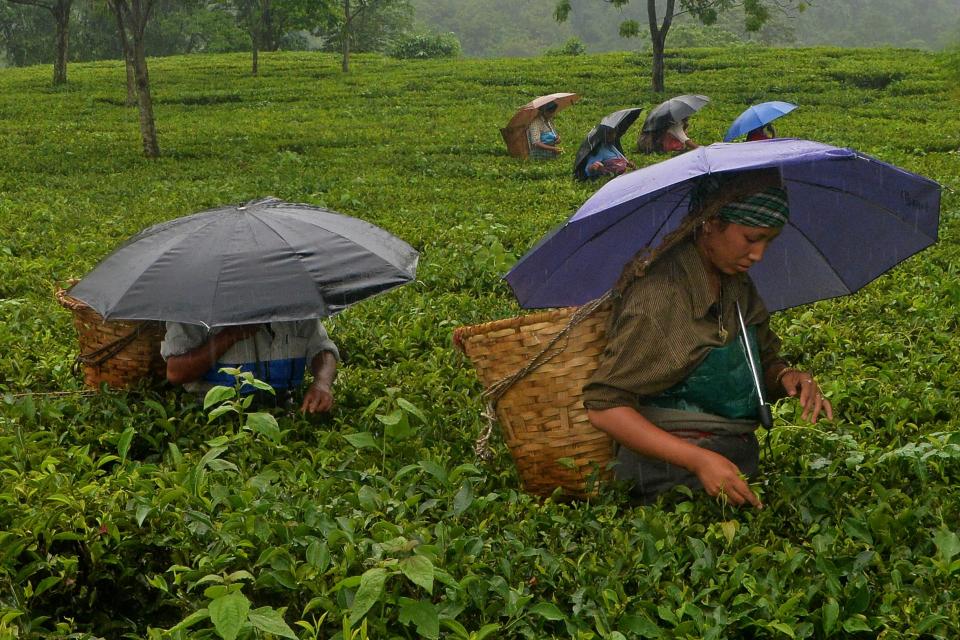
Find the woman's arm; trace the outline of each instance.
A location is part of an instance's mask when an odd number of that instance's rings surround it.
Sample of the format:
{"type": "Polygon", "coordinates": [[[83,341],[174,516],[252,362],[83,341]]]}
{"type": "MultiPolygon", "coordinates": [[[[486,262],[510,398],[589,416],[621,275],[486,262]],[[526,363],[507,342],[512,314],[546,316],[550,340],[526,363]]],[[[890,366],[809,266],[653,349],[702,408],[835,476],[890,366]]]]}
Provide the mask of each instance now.
{"type": "Polygon", "coordinates": [[[243,325],[228,327],[213,335],[205,342],[199,346],[185,353],[168,357],[166,363],[166,374],[168,381],[174,384],[183,384],[198,380],[217,362],[220,357],[236,343],[253,335],[259,330],[259,325],[243,325]]]}
{"type": "Polygon", "coordinates": [[[763,505],[742,477],[739,468],[725,457],[715,452],[697,446],[660,429],[633,408],[621,406],[602,410],[588,410],[588,417],[593,425],[606,433],[619,443],[642,455],[658,459],[683,468],[696,475],[709,495],[716,496],[723,492],[735,506],[749,503],[759,509],[763,505]]]}

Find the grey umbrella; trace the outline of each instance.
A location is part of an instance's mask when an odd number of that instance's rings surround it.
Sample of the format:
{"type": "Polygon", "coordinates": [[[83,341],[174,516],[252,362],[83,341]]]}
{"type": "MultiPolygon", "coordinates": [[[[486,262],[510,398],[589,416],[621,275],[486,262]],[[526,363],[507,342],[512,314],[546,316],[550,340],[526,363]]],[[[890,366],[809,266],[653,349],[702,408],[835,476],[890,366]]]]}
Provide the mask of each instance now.
{"type": "Polygon", "coordinates": [[[642,108],[625,108],[609,114],[602,119],[599,124],[592,129],[581,144],[574,159],[573,173],[575,178],[581,180],[588,179],[585,170],[585,161],[605,139],[607,130],[613,130],[617,133],[615,143],[618,149],[623,152],[620,139],[629,128],[638,118],[642,112],[642,108]]]}
{"type": "Polygon", "coordinates": [[[361,220],[309,205],[293,204],[269,198],[241,205],[216,208],[153,226],[134,236],[108,256],[68,292],[87,304],[107,319],[166,320],[209,326],[219,326],[304,319],[330,316],[359,301],[413,280],[419,255],[411,246],[379,227],[361,220]]]}
{"type": "Polygon", "coordinates": [[[650,111],[642,127],[643,133],[649,133],[667,128],[682,121],[697,112],[711,100],[707,96],[695,94],[687,94],[674,97],[662,103],[650,111]]]}

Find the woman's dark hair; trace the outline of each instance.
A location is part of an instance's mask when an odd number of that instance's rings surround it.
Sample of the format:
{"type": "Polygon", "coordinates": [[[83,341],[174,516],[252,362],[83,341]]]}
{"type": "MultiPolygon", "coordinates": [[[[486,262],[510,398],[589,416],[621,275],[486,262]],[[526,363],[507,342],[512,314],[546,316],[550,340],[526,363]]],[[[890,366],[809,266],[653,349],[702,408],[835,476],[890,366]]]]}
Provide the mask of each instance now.
{"type": "Polygon", "coordinates": [[[696,229],[712,218],[716,217],[721,209],[728,204],[773,186],[782,186],[782,179],[779,171],[774,168],[705,175],[698,180],[691,190],[689,212],[677,228],[669,233],[656,248],[644,247],[626,264],[613,289],[621,295],[634,280],[644,275],[651,264],[662,255],[694,233],[696,229]]]}

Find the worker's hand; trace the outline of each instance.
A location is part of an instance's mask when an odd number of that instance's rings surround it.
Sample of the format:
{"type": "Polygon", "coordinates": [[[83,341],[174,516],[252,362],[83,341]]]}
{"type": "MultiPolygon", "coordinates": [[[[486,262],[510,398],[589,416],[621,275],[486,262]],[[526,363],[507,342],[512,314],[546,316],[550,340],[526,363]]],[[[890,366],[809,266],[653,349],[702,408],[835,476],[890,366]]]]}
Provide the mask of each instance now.
{"type": "Polygon", "coordinates": [[[716,497],[723,495],[734,505],[739,506],[748,503],[761,510],[763,505],[744,479],[738,467],[728,459],[722,455],[707,449],[701,449],[696,461],[690,470],[696,475],[709,495],[716,497]]]}
{"type": "Polygon", "coordinates": [[[792,397],[798,397],[802,408],[801,418],[815,424],[822,413],[828,419],[833,420],[832,405],[822,393],[811,373],[792,369],[781,377],[781,382],[787,394],[792,397]]]}
{"type": "Polygon", "coordinates": [[[603,168],[603,163],[600,161],[596,161],[592,163],[591,163],[590,167],[589,167],[591,171],[596,172],[600,172],[603,168]]]}
{"type": "Polygon", "coordinates": [[[306,413],[320,413],[329,411],[333,406],[334,399],[330,388],[325,385],[312,383],[305,394],[301,408],[301,412],[306,413]]]}

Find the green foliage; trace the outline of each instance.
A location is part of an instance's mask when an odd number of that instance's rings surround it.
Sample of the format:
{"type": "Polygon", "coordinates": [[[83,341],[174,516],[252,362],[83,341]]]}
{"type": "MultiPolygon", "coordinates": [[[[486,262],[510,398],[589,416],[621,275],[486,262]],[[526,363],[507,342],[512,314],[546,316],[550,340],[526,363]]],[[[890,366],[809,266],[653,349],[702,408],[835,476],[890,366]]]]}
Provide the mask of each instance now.
{"type": "Polygon", "coordinates": [[[235,385],[231,387],[220,385],[214,386],[205,394],[203,405],[204,410],[208,410],[208,422],[211,422],[223,415],[228,414],[236,415],[241,428],[264,436],[273,441],[279,441],[281,433],[276,418],[268,412],[248,412],[255,398],[255,393],[275,395],[275,391],[269,384],[255,378],[251,372],[244,372],[234,368],[222,368],[220,372],[234,376],[235,385]]]}
{"type": "Polygon", "coordinates": [[[551,48],[544,51],[544,55],[551,56],[576,56],[586,54],[586,48],[582,41],[578,38],[572,37],[565,42],[562,46],[555,48],[551,48]]]}
{"type": "MultiPolygon", "coordinates": [[[[350,0],[350,17],[343,15],[342,9],[328,26],[315,30],[315,34],[321,37],[321,49],[325,51],[342,51],[343,37],[349,37],[350,51],[363,52],[383,52],[389,50],[392,43],[411,30],[413,19],[413,8],[409,0],[350,0]]],[[[337,3],[339,9],[341,3],[337,3]]]]}
{"type": "Polygon", "coordinates": [[[691,120],[691,135],[702,144],[717,139],[749,103],[781,98],[801,105],[777,126],[781,133],[854,148],[938,180],[945,185],[940,242],[852,296],[778,313],[772,321],[792,362],[815,371],[838,409],[835,423],[802,424],[793,403],[781,403],[755,485],[767,508],[737,511],[689,491],[678,491],[657,505],[636,508],[615,485],[589,500],[535,499],[522,493],[508,450],[496,431],[491,462],[478,463],[471,448],[483,424],[481,386],[469,363],[450,345],[453,328],[521,313],[500,276],[528,249],[586,200],[596,187],[572,182],[569,162],[521,163],[507,156],[497,130],[529,97],[569,87],[584,98],[556,118],[563,139],[573,144],[612,109],[659,102],[659,96],[636,90],[635,74],[650,63],[644,55],[612,54],[514,60],[399,60],[359,54],[353,74],[340,74],[338,55],[273,52],[262,76],[250,78],[247,54],[189,56],[150,60],[166,157],[143,160],[123,99],[122,66],[117,62],[77,64],[68,90],[50,90],[47,68],[0,69],[0,380],[0,636],[139,638],[394,638],[953,638],[960,635],[960,528],[960,465],[957,313],[960,302],[956,94],[939,55],[904,50],[776,49],[752,47],[677,50],[668,56],[670,91],[711,95],[712,103],[691,120]],[[280,438],[266,423],[251,425],[244,406],[209,420],[210,411],[239,400],[223,390],[208,405],[165,386],[84,395],[70,365],[77,348],[71,316],[52,300],[53,284],[81,275],[126,238],[148,225],[214,206],[266,195],[315,204],[364,218],[403,237],[422,253],[417,281],[349,309],[328,322],[329,333],[348,356],[335,382],[336,409],[321,419],[272,410],[280,438]]]}
{"type": "Polygon", "coordinates": [[[946,53],[944,63],[948,74],[952,81],[958,86],[960,86],[960,44],[953,47],[946,53]]]}
{"type": "Polygon", "coordinates": [[[721,28],[690,24],[681,24],[671,29],[670,36],[670,43],[673,48],[705,47],[725,47],[743,44],[742,39],[736,34],[721,28]]]}
{"type": "Polygon", "coordinates": [[[458,57],[461,53],[461,44],[454,33],[417,33],[400,35],[389,47],[387,52],[391,57],[399,59],[420,59],[453,58],[458,57]]]}

